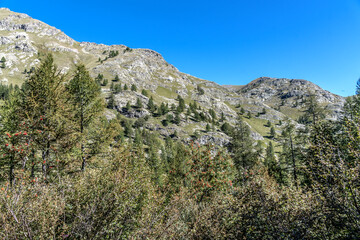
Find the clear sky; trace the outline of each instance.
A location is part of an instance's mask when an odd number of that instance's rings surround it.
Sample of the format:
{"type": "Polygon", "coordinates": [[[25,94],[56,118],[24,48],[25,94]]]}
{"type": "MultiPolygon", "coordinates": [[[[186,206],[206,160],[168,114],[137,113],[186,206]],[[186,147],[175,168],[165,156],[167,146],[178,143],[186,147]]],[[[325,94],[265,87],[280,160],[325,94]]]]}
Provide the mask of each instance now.
{"type": "Polygon", "coordinates": [[[0,0],[0,7],[9,7],[12,11],[25,13],[63,31],[75,40],[109,44],[123,44],[133,48],[148,48],[160,52],[165,59],[183,72],[221,84],[243,85],[261,76],[305,79],[314,82],[323,88],[339,95],[346,96],[354,94],[356,82],[360,75],[360,0],[197,0],[104,0],[100,1],[66,0],[59,1],[27,0],[0,0]]]}

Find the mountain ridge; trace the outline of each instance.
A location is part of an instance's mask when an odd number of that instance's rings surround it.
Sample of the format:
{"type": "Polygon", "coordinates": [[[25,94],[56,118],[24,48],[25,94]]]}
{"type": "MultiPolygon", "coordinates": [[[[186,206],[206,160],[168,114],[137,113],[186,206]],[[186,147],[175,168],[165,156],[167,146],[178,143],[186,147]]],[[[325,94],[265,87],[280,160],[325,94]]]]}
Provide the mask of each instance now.
{"type": "MultiPolygon", "coordinates": [[[[341,116],[341,108],[345,100],[340,96],[333,94],[306,80],[262,77],[242,86],[223,86],[213,82],[197,78],[188,74],[180,72],[176,67],[165,61],[161,54],[150,49],[132,49],[124,45],[108,45],[89,42],[77,42],[58,29],[40,21],[32,18],[26,14],[12,12],[8,9],[0,8],[0,58],[6,58],[5,67],[0,73],[0,79],[3,84],[21,84],[25,79],[30,69],[38,65],[43,55],[47,53],[52,53],[58,66],[65,73],[71,72],[77,63],[84,63],[93,78],[103,75],[103,79],[108,79],[109,83],[102,87],[103,96],[108,99],[112,93],[110,86],[116,76],[123,85],[135,85],[139,90],[143,89],[148,91],[158,105],[165,101],[170,106],[177,103],[177,97],[182,96],[188,108],[190,103],[196,102],[202,109],[206,118],[210,119],[208,111],[212,108],[215,112],[218,120],[223,115],[230,124],[235,124],[238,112],[242,109],[253,117],[245,120],[251,126],[254,139],[263,140],[269,130],[264,126],[267,120],[274,123],[290,118],[296,125],[297,118],[301,115],[304,99],[311,94],[315,94],[320,103],[330,110],[329,118],[335,119],[341,116]],[[262,112],[266,109],[266,113],[262,112]]],[[[215,131],[205,133],[206,122],[191,120],[182,113],[179,125],[172,124],[166,127],[161,124],[162,118],[154,118],[147,122],[146,128],[158,131],[165,136],[172,135],[176,130],[183,137],[189,137],[196,132],[201,132],[201,137],[208,139],[213,138],[213,142],[225,142],[229,139],[220,130],[220,126],[217,126],[215,131]]],[[[129,91],[124,91],[114,94],[115,106],[113,112],[117,112],[131,119],[137,119],[151,114],[145,108],[140,115],[134,110],[132,114],[123,110],[128,102],[134,106],[139,97],[145,107],[149,98],[137,92],[129,91]]],[[[114,113],[107,115],[114,117],[114,113]]]]}

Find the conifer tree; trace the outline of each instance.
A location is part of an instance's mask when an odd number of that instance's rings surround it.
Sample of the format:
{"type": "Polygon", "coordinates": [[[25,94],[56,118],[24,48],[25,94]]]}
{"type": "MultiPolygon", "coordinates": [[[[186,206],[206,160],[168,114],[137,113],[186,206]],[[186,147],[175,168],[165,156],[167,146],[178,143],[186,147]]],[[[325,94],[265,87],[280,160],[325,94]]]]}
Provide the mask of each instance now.
{"type": "Polygon", "coordinates": [[[176,113],[174,119],[174,124],[175,124],[179,125],[181,121],[180,116],[178,113],[176,113]]]}
{"type": "Polygon", "coordinates": [[[272,126],[270,130],[270,138],[274,139],[276,136],[276,132],[274,127],[272,126]]]}
{"type": "Polygon", "coordinates": [[[269,142],[269,145],[266,149],[265,161],[265,165],[270,176],[273,176],[277,181],[281,182],[282,177],[281,176],[281,170],[279,165],[276,160],[274,152],[274,148],[272,142],[269,142]]]}
{"type": "Polygon", "coordinates": [[[305,124],[311,124],[315,125],[318,121],[324,119],[325,117],[326,112],[324,108],[319,105],[314,95],[313,94],[308,97],[305,102],[305,106],[304,115],[299,118],[299,122],[305,124]]]}
{"type": "Polygon", "coordinates": [[[131,106],[130,101],[128,101],[125,108],[126,108],[127,111],[130,111],[131,110],[131,106]]]}
{"type": "Polygon", "coordinates": [[[247,171],[253,167],[257,162],[257,154],[254,150],[254,141],[250,135],[250,129],[247,124],[243,121],[241,117],[239,116],[236,126],[232,132],[231,136],[232,138],[230,148],[230,152],[232,153],[234,164],[238,172],[239,176],[238,180],[240,180],[242,173],[247,171]]]}
{"type": "Polygon", "coordinates": [[[140,109],[143,107],[142,100],[141,102],[140,98],[137,98],[136,104],[136,108],[140,109]]]}
{"type": "MultiPolygon", "coordinates": [[[[81,169],[83,171],[85,170],[86,160],[87,158],[85,149],[87,140],[86,139],[86,133],[89,126],[94,119],[102,112],[104,107],[102,99],[100,98],[101,90],[94,80],[91,78],[89,73],[86,69],[84,65],[78,65],[76,69],[74,77],[70,80],[66,87],[68,91],[71,95],[71,103],[73,106],[73,110],[75,113],[74,117],[74,121],[76,125],[76,131],[80,133],[80,140],[79,138],[80,145],[82,162],[81,169]]],[[[114,104],[113,92],[109,100],[108,106],[112,108],[114,104]]]]}
{"type": "Polygon", "coordinates": [[[23,108],[24,118],[33,124],[30,129],[39,133],[33,137],[34,142],[41,153],[42,163],[42,168],[45,179],[51,162],[52,165],[59,154],[69,150],[72,146],[74,130],[74,124],[71,122],[73,118],[73,114],[71,106],[68,101],[70,97],[65,88],[65,78],[54,64],[53,56],[48,54],[41,64],[30,76],[26,81],[23,94],[23,108]]]}
{"type": "Polygon", "coordinates": [[[141,94],[144,96],[148,97],[148,92],[144,89],[143,88],[141,94]]]}
{"type": "Polygon", "coordinates": [[[3,169],[8,172],[8,181],[12,187],[15,179],[15,171],[21,164],[24,170],[26,166],[26,156],[22,156],[16,153],[12,148],[22,144],[28,144],[18,137],[15,137],[13,133],[18,132],[21,128],[18,127],[23,125],[23,119],[18,115],[22,110],[21,103],[21,99],[18,91],[11,91],[10,94],[9,99],[7,99],[1,109],[1,130],[0,132],[3,137],[1,139],[1,145],[3,146],[0,150],[1,151],[0,162],[0,169],[3,169]]]}
{"type": "Polygon", "coordinates": [[[1,68],[5,68],[6,67],[6,63],[5,65],[6,61],[5,57],[2,57],[1,60],[1,64],[2,62],[1,67],[1,68]]]}
{"type": "Polygon", "coordinates": [[[185,102],[183,98],[182,98],[179,94],[177,99],[179,102],[177,107],[176,110],[178,113],[182,113],[185,109],[185,102]]]}
{"type": "Polygon", "coordinates": [[[298,184],[299,176],[299,170],[303,165],[302,159],[301,150],[304,146],[304,143],[299,140],[301,140],[301,136],[296,130],[294,125],[289,122],[287,122],[283,129],[281,136],[279,136],[282,147],[282,154],[281,152],[282,161],[285,166],[282,166],[282,169],[286,171],[283,174],[285,178],[286,173],[290,174],[296,186],[298,184]]]}
{"type": "Polygon", "coordinates": [[[131,87],[131,91],[137,91],[137,88],[135,84],[132,84],[131,87]]]}
{"type": "Polygon", "coordinates": [[[122,87],[120,82],[119,84],[115,84],[114,87],[114,93],[116,94],[122,91],[122,87]]]}
{"type": "Polygon", "coordinates": [[[155,112],[156,108],[156,107],[153,101],[153,97],[151,96],[148,102],[147,106],[150,112],[153,113],[155,112]]]}

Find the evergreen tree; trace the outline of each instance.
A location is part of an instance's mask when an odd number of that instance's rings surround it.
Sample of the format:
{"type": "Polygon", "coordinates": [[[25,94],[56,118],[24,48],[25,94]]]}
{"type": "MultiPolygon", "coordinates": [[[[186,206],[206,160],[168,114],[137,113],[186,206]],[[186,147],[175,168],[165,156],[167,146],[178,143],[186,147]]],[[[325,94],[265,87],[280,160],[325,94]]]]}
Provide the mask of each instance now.
{"type": "Polygon", "coordinates": [[[241,115],[243,115],[245,112],[245,110],[242,106],[240,111],[241,115]]]}
{"type": "Polygon", "coordinates": [[[112,109],[116,108],[115,107],[115,99],[114,94],[115,93],[111,92],[108,100],[107,107],[107,108],[112,109]]]}
{"type": "Polygon", "coordinates": [[[226,120],[226,119],[223,112],[221,112],[221,117],[219,121],[222,122],[226,120]]]}
{"type": "Polygon", "coordinates": [[[102,83],[100,84],[103,86],[107,86],[108,82],[108,79],[103,79],[102,83]]]}
{"type": "Polygon", "coordinates": [[[185,102],[183,98],[182,98],[179,94],[177,99],[178,101],[179,102],[177,107],[176,109],[177,113],[182,113],[185,109],[185,102]]]}
{"type": "Polygon", "coordinates": [[[180,117],[178,113],[176,113],[175,116],[174,120],[174,124],[175,124],[179,125],[181,121],[180,117]]]}
{"type": "Polygon", "coordinates": [[[130,111],[131,110],[131,106],[130,101],[128,101],[125,108],[126,108],[127,111],[130,111]]]}
{"type": "Polygon", "coordinates": [[[272,125],[269,119],[266,124],[267,127],[271,127],[272,125]]]}
{"type": "Polygon", "coordinates": [[[209,109],[209,113],[212,118],[213,121],[215,121],[217,117],[216,118],[216,114],[214,110],[213,109],[209,109]]]}
{"type": "Polygon", "coordinates": [[[72,146],[74,127],[73,123],[70,123],[73,118],[71,106],[68,100],[70,98],[69,94],[65,89],[65,78],[54,64],[53,56],[48,54],[41,64],[25,82],[24,101],[23,112],[29,122],[37,123],[31,126],[31,131],[38,131],[37,135],[33,136],[33,140],[41,153],[43,174],[46,179],[50,164],[54,164],[56,157],[60,154],[69,150],[72,146]]]}
{"type": "Polygon", "coordinates": [[[114,79],[115,82],[118,82],[120,80],[118,75],[116,75],[114,79]]]}
{"type": "Polygon", "coordinates": [[[270,138],[274,139],[276,136],[276,132],[274,127],[272,126],[270,130],[270,138]]]}
{"type": "Polygon", "coordinates": [[[114,93],[116,94],[122,91],[122,88],[121,83],[119,84],[115,84],[114,87],[114,93]]]}
{"type": "Polygon", "coordinates": [[[99,73],[95,79],[96,83],[99,85],[101,85],[102,81],[103,83],[104,76],[103,75],[99,73]]]}
{"type": "Polygon", "coordinates": [[[206,126],[206,132],[210,132],[211,130],[210,125],[208,123],[206,126]]]}
{"type": "Polygon", "coordinates": [[[197,88],[197,92],[198,90],[199,95],[203,95],[205,92],[198,84],[197,88]]]}
{"type": "Polygon", "coordinates": [[[5,65],[6,61],[5,57],[2,57],[1,60],[1,68],[5,68],[6,67],[6,63],[5,65]]]}
{"type": "Polygon", "coordinates": [[[144,96],[148,97],[148,92],[144,89],[143,88],[141,94],[144,96]]]}
{"type": "Polygon", "coordinates": [[[233,138],[231,139],[230,152],[232,153],[233,161],[238,173],[238,180],[240,180],[243,173],[245,173],[254,166],[257,162],[257,154],[254,150],[254,142],[250,135],[250,129],[247,124],[243,121],[241,117],[239,117],[236,126],[232,132],[231,137],[233,138]]]}
{"type": "MultiPolygon", "coordinates": [[[[8,181],[11,187],[13,185],[16,177],[14,171],[22,166],[23,170],[26,166],[26,159],[28,156],[24,154],[17,154],[16,151],[12,151],[12,148],[21,145],[25,143],[28,144],[28,141],[15,137],[13,133],[18,132],[22,129],[18,127],[23,125],[22,123],[23,119],[18,115],[22,110],[21,103],[21,99],[18,91],[11,91],[9,97],[5,102],[1,109],[1,136],[5,136],[0,139],[2,147],[0,150],[1,151],[0,164],[0,170],[8,171],[8,181]]],[[[35,168],[34,161],[31,162],[31,167],[35,168]]]]}
{"type": "MultiPolygon", "coordinates": [[[[101,93],[101,89],[91,77],[89,73],[86,69],[84,65],[77,65],[74,77],[70,80],[66,87],[71,96],[71,103],[73,106],[73,110],[75,113],[74,117],[74,121],[76,124],[76,129],[80,134],[80,144],[82,163],[81,170],[84,171],[85,170],[86,160],[87,158],[85,150],[87,140],[86,139],[86,133],[87,129],[91,123],[103,110],[103,102],[100,97],[101,93]]],[[[113,95],[111,92],[111,95],[108,106],[113,105],[109,107],[113,108],[114,102],[113,95]]]]}
{"type": "Polygon", "coordinates": [[[151,96],[148,102],[147,107],[151,113],[154,113],[156,111],[156,107],[153,101],[153,97],[151,96]]]}
{"type": "Polygon", "coordinates": [[[305,106],[304,115],[299,118],[299,122],[305,124],[315,124],[320,120],[321,120],[325,118],[325,109],[319,105],[316,99],[315,95],[310,95],[309,98],[307,98],[305,102],[305,106]]]}
{"type": "Polygon", "coordinates": [[[136,85],[132,84],[131,87],[131,91],[137,91],[137,89],[136,85]]]}
{"type": "Polygon", "coordinates": [[[226,134],[230,136],[232,134],[233,130],[233,128],[229,123],[225,122],[221,127],[221,130],[226,134]]]}
{"type": "Polygon", "coordinates": [[[128,138],[132,137],[133,133],[133,131],[132,122],[130,120],[126,120],[126,118],[122,123],[123,129],[124,127],[124,132],[125,136],[129,137],[128,138]]]}
{"type": "Polygon", "coordinates": [[[140,109],[143,107],[142,100],[141,102],[140,98],[137,98],[136,104],[136,108],[140,109]]]}
{"type": "Polygon", "coordinates": [[[135,133],[134,142],[135,146],[139,148],[141,148],[143,143],[142,134],[141,136],[141,131],[140,129],[136,129],[135,133]]]}
{"type": "Polygon", "coordinates": [[[282,159],[282,168],[284,171],[284,178],[289,173],[292,177],[293,182],[297,185],[299,180],[299,171],[303,166],[303,161],[302,148],[304,148],[304,143],[299,132],[297,132],[294,125],[289,122],[283,127],[282,133],[280,137],[280,141],[282,146],[282,151],[281,155],[282,159]]]}
{"type": "Polygon", "coordinates": [[[281,182],[282,177],[281,176],[281,170],[279,165],[276,160],[274,152],[274,148],[272,142],[269,142],[269,146],[266,149],[265,161],[265,165],[270,176],[273,176],[277,181],[281,182]]]}
{"type": "Polygon", "coordinates": [[[249,111],[247,115],[247,118],[250,119],[252,118],[252,115],[250,111],[249,111]]]}
{"type": "Polygon", "coordinates": [[[127,91],[128,89],[128,87],[126,83],[124,86],[124,91],[127,91]]]}

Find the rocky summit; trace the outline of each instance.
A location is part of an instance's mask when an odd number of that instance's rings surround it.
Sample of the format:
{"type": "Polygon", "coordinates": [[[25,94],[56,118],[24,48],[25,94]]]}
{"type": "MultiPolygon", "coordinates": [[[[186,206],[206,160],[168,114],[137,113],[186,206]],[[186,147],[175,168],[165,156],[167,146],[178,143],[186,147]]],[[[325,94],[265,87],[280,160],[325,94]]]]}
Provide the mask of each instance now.
{"type": "Polygon", "coordinates": [[[150,130],[159,132],[162,137],[170,136],[190,139],[195,136],[201,144],[211,142],[218,145],[226,145],[230,138],[221,130],[221,126],[225,121],[234,126],[239,113],[243,115],[245,120],[252,129],[252,136],[259,141],[265,138],[269,133],[268,121],[274,124],[277,132],[281,132],[281,125],[277,124],[282,121],[289,120],[298,125],[297,120],[303,114],[304,104],[309,96],[313,95],[322,106],[327,109],[327,118],[336,119],[341,115],[341,108],[345,101],[343,97],[333,94],[306,80],[262,77],[255,80],[244,86],[222,86],[213,82],[200,79],[181,72],[177,68],[165,61],[161,54],[149,49],[132,49],[123,45],[109,45],[75,41],[59,30],[25,14],[13,12],[5,8],[0,8],[0,59],[4,58],[3,66],[0,70],[0,82],[5,85],[14,84],[20,85],[37,65],[45,54],[52,53],[59,68],[64,74],[72,71],[76,64],[82,63],[87,67],[93,78],[97,78],[102,84],[103,97],[109,101],[112,96],[113,105],[106,113],[107,118],[112,118],[119,114],[128,119],[146,119],[144,127],[150,130]],[[164,125],[164,119],[177,117],[173,113],[169,113],[170,117],[164,115],[153,117],[146,107],[151,96],[158,107],[162,103],[167,104],[169,108],[178,104],[178,95],[184,100],[186,108],[195,103],[202,120],[191,114],[182,113],[178,116],[180,120],[176,124],[172,121],[164,125]],[[127,103],[134,107],[139,100],[144,107],[126,109],[127,103]],[[121,84],[121,91],[115,92],[111,89],[116,84],[121,84]],[[123,90],[126,84],[129,90],[123,90]],[[214,118],[214,113],[216,121],[208,121],[214,118]]]}

